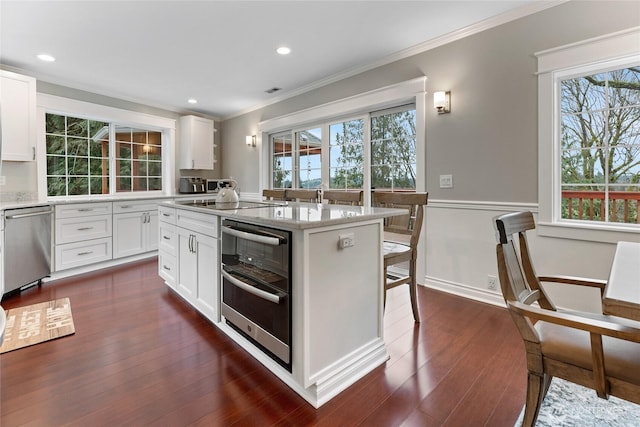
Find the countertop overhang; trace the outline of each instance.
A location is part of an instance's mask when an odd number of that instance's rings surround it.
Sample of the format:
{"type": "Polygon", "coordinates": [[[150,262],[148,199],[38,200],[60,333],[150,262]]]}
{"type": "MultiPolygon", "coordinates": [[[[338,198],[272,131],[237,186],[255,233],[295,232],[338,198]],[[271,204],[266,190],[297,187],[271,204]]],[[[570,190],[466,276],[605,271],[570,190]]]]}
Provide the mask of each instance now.
{"type": "Polygon", "coordinates": [[[379,208],[358,206],[335,205],[320,203],[282,202],[277,206],[269,206],[245,209],[221,210],[210,207],[203,207],[186,204],[174,201],[164,201],[161,205],[224,217],[268,226],[292,229],[306,229],[367,221],[406,214],[404,209],[379,208]]]}

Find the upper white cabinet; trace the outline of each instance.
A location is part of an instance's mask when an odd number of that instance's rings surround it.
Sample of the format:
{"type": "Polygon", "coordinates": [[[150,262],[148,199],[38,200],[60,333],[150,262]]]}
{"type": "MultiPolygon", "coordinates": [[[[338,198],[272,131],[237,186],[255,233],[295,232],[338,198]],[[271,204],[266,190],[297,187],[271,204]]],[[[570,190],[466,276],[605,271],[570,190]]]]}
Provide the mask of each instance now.
{"type": "Polygon", "coordinates": [[[36,82],[34,78],[6,71],[0,69],[0,94],[2,137],[2,151],[1,156],[3,161],[35,161],[36,107],[36,82]]]}
{"type": "Polygon", "coordinates": [[[179,121],[180,149],[180,169],[204,169],[213,170],[215,161],[214,154],[214,121],[195,116],[194,115],[180,117],[179,121]]]}

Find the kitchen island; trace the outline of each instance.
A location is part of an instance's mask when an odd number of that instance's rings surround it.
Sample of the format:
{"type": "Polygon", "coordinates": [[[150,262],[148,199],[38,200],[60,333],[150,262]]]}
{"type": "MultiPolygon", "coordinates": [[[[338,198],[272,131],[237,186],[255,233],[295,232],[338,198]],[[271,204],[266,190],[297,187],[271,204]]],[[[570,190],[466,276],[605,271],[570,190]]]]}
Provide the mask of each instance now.
{"type": "Polygon", "coordinates": [[[312,405],[317,408],[387,360],[388,355],[383,339],[383,291],[382,287],[383,261],[383,218],[403,214],[403,210],[289,202],[245,209],[223,209],[219,206],[175,201],[160,204],[160,242],[171,240],[171,223],[174,223],[179,246],[181,232],[184,247],[188,244],[189,250],[175,250],[176,261],[170,253],[165,258],[174,262],[169,272],[162,270],[170,264],[164,261],[162,243],[159,255],[159,270],[169,286],[312,405]],[[224,219],[291,232],[291,356],[290,371],[265,353],[249,339],[228,323],[220,311],[221,297],[219,230],[224,219]],[[182,256],[192,257],[192,248],[199,247],[198,233],[185,235],[187,227],[209,230],[202,240],[208,258],[218,256],[216,260],[204,259],[188,269],[187,276],[196,271],[192,286],[185,284],[180,270],[187,265],[180,260],[182,256]],[[198,274],[200,263],[204,269],[198,274]]]}

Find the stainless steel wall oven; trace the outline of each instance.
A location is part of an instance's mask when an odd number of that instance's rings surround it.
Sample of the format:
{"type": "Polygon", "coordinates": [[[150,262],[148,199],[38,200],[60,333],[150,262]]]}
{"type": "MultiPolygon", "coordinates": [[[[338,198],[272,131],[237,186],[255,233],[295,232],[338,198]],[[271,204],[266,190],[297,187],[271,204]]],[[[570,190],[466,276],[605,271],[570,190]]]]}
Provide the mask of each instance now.
{"type": "Polygon", "coordinates": [[[227,323],[251,341],[282,366],[291,371],[291,233],[287,231],[225,219],[222,228],[222,298],[221,313],[225,318],[227,323]]]}

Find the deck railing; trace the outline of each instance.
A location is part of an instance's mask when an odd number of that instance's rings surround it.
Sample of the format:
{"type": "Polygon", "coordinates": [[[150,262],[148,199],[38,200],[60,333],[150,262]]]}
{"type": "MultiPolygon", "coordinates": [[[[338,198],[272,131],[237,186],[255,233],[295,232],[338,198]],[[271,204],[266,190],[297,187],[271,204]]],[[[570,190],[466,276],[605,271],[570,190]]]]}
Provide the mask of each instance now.
{"type": "MultiPolygon", "coordinates": [[[[601,191],[562,191],[563,210],[566,210],[565,214],[567,219],[572,219],[604,221],[605,215],[605,192],[601,191]]],[[[640,215],[637,213],[640,206],[640,192],[608,191],[609,209],[610,222],[631,223],[640,223],[640,215]]]]}

